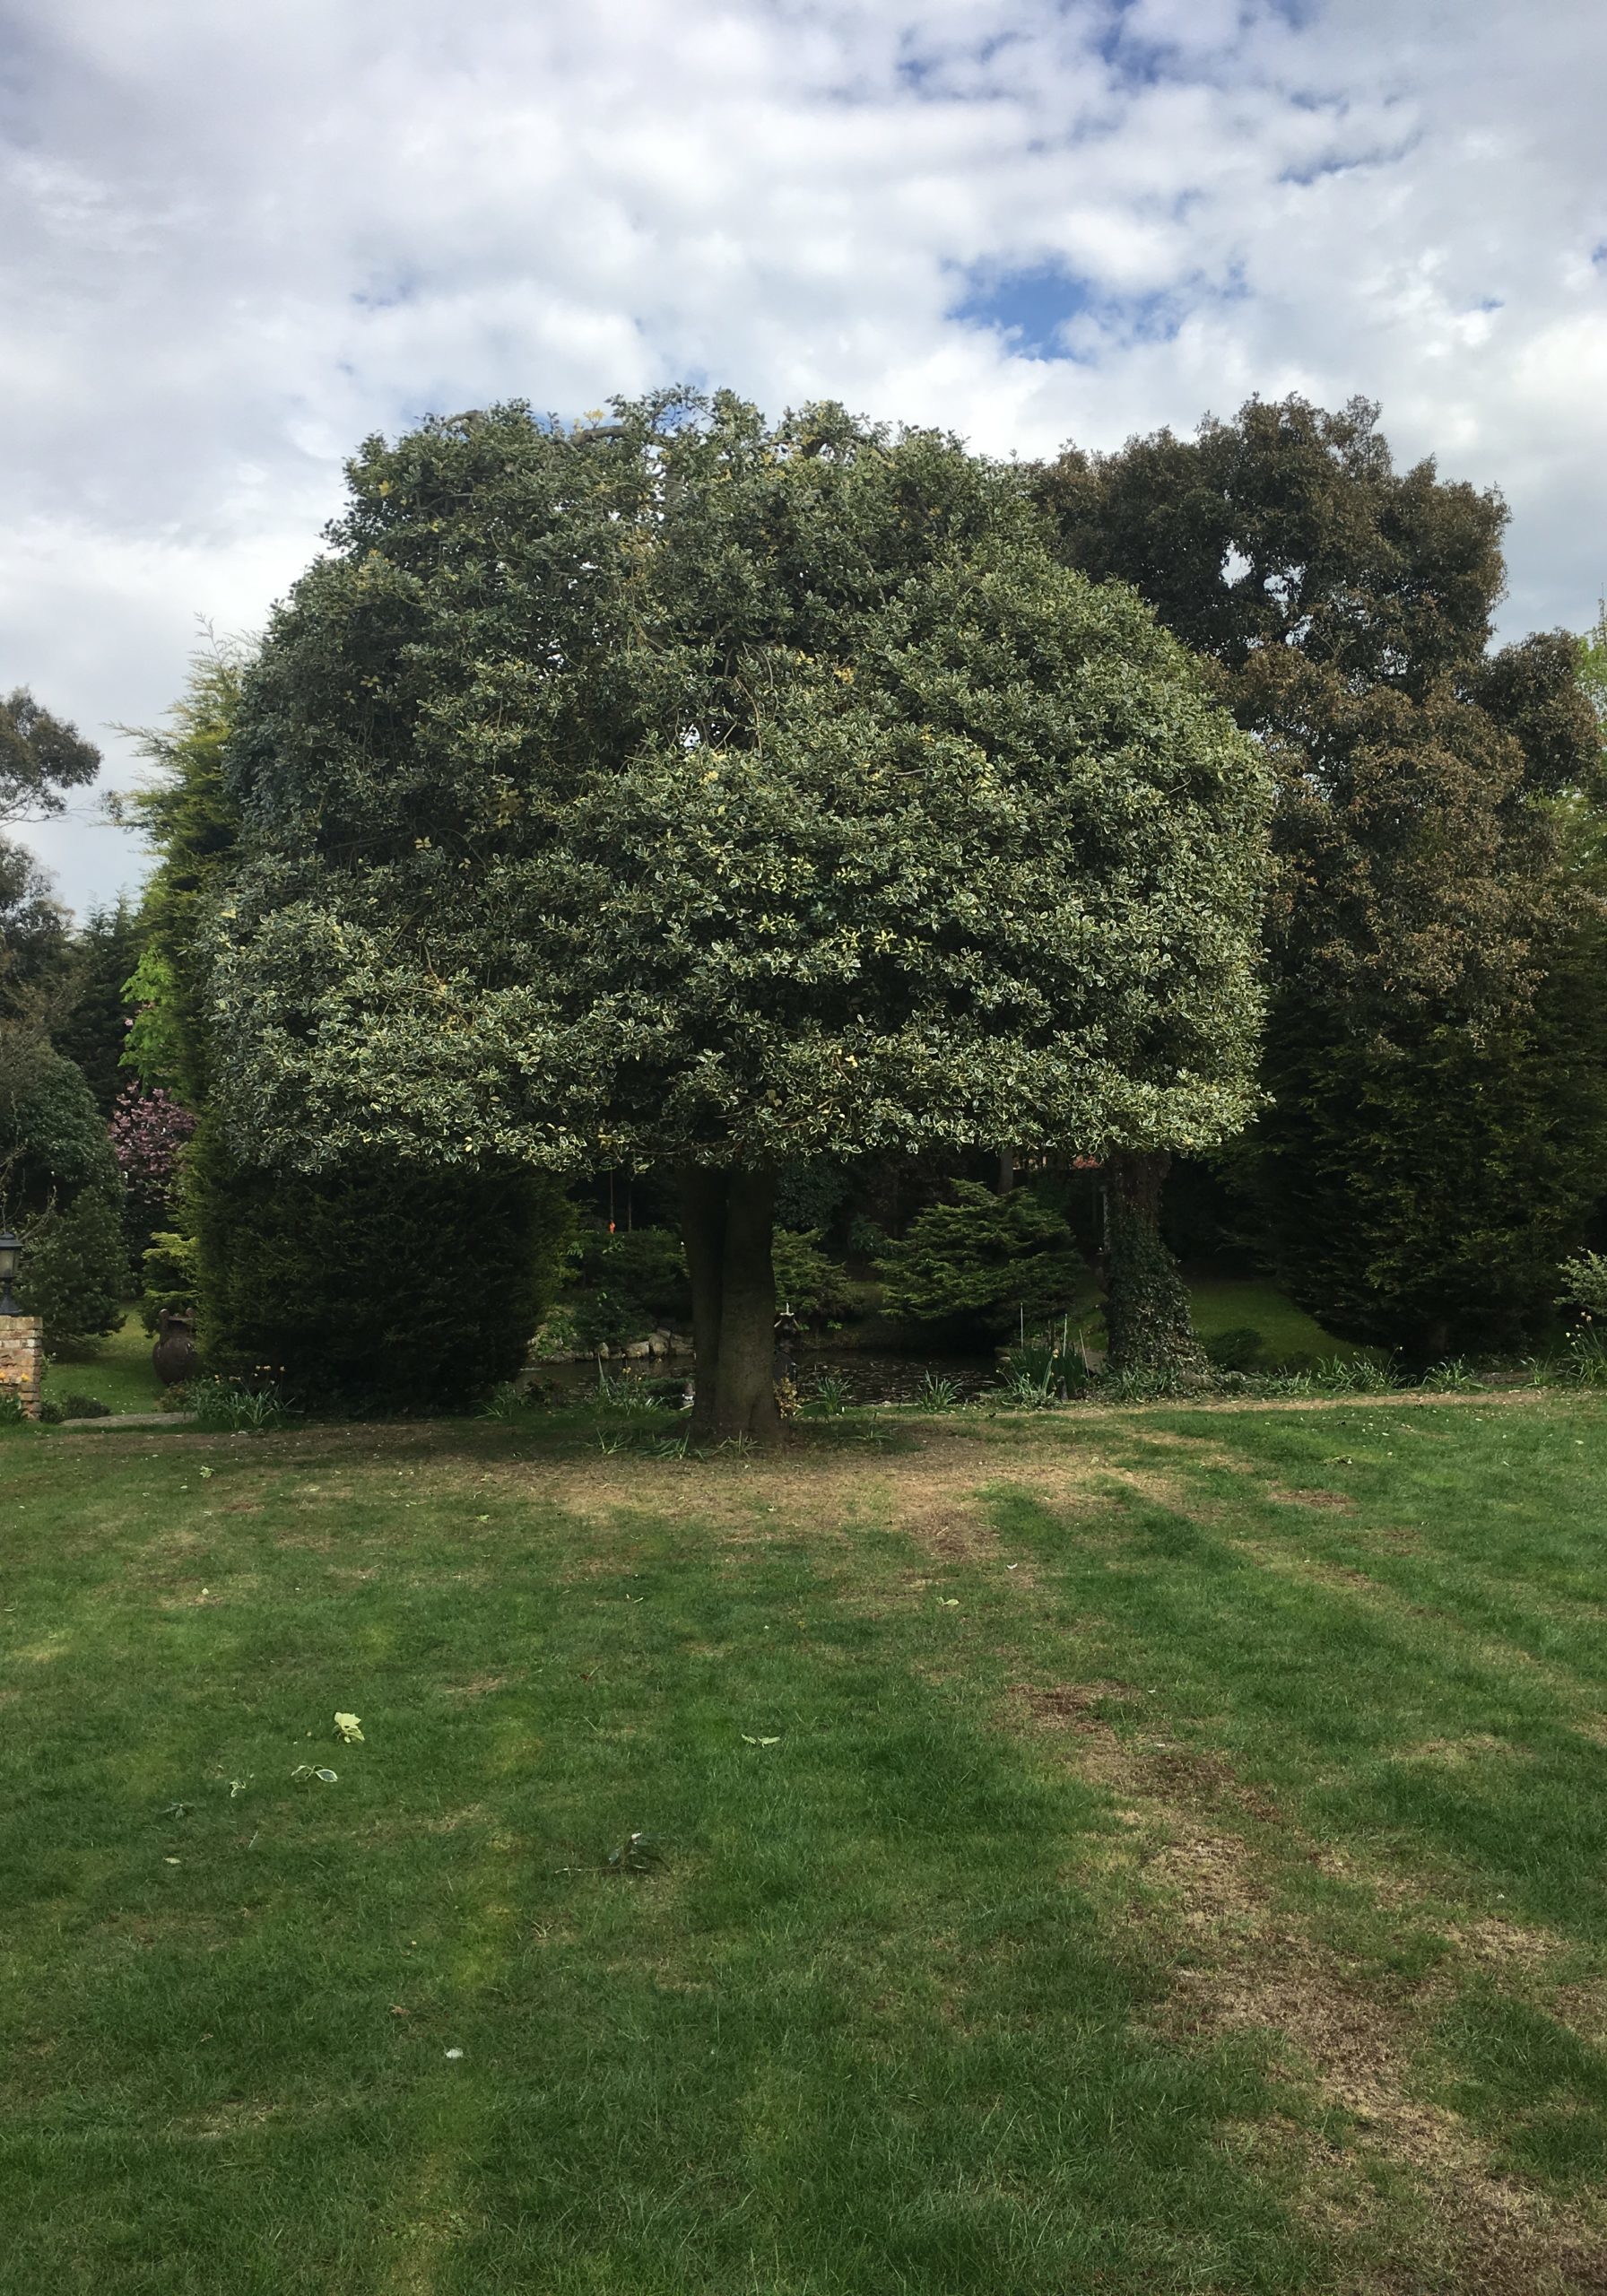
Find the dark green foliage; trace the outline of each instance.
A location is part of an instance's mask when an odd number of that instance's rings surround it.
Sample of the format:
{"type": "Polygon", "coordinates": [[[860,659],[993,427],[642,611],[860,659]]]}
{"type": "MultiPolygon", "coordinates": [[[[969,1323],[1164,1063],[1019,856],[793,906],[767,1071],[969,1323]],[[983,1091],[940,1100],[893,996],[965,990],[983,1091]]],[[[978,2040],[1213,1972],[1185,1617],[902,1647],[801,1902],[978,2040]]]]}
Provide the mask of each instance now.
{"type": "Polygon", "coordinates": [[[0,1209],[13,1223],[42,1211],[54,1200],[68,1201],[88,1185],[116,1186],[117,1169],[103,1123],[81,1070],[28,1029],[0,1026],[0,1209]]]}
{"type": "Polygon", "coordinates": [[[143,1286],[140,1305],[144,1329],[154,1335],[163,1309],[172,1314],[189,1314],[195,1309],[197,1281],[197,1256],[195,1238],[173,1231],[157,1232],[142,1255],[143,1286]]]}
{"type": "Polygon", "coordinates": [[[1537,633],[1503,648],[1478,667],[1470,683],[1473,697],[1490,719],[1517,740],[1524,752],[1526,787],[1551,797],[1577,791],[1595,804],[1607,795],[1607,763],[1599,746],[1588,686],[1579,676],[1579,641],[1567,631],[1537,633]]]}
{"type": "Polygon", "coordinates": [[[464,1408],[517,1371],[555,1289],[568,1210],[557,1183],[529,1172],[445,1172],[376,1159],[317,1176],[276,1174],[232,1163],[210,1123],[196,1138],[192,1187],[196,1228],[198,1342],[206,1370],[228,1378],[270,1370],[307,1407],[419,1413],[464,1408]]]}
{"type": "Polygon", "coordinates": [[[66,915],[52,893],[50,878],[26,848],[10,839],[0,837],[0,1025],[29,1024],[45,1031],[56,1021],[71,998],[71,961],[66,915]]]}
{"type": "Polygon", "coordinates": [[[47,1347],[54,1352],[83,1348],[117,1329],[121,1322],[128,1274],[122,1217],[122,1191],[115,1178],[86,1185],[65,1205],[53,1204],[27,1225],[23,1232],[26,1248],[15,1289],[22,1310],[43,1318],[47,1347]]]}
{"type": "Polygon", "coordinates": [[[1607,974],[1594,927],[1559,954],[1529,1013],[1473,1035],[1452,1026],[1400,1026],[1359,1040],[1309,1009],[1299,1031],[1290,1011],[1270,1048],[1268,1079],[1281,1109],[1251,1137],[1245,1165],[1291,1295],[1345,1338],[1399,1348],[1420,1363],[1467,1349],[1481,1353],[1524,1348],[1551,1319],[1558,1262],[1579,1240],[1585,1212],[1601,1189],[1607,1115],[1607,974]]]}
{"type": "Polygon", "coordinates": [[[1266,1361],[1265,1343],[1260,1331],[1254,1326],[1239,1326],[1223,1331],[1203,1344],[1206,1359],[1215,1370],[1246,1372],[1261,1368],[1266,1361]]]}
{"type": "Polygon", "coordinates": [[[691,1315],[691,1291],[684,1250],[680,1237],[672,1230],[647,1227],[613,1233],[591,1227],[578,1231],[567,1253],[575,1290],[566,1295],[565,1301],[582,1347],[614,1346],[637,1341],[661,1325],[685,1329],[691,1315]]]}
{"type": "Polygon", "coordinates": [[[1160,1205],[1168,1160],[1162,1154],[1120,1152],[1109,1158],[1107,1174],[1106,1319],[1109,1370],[1117,1375],[1191,1375],[1203,1366],[1202,1352],[1192,1326],[1187,1295],[1176,1261],[1160,1233],[1160,1205]]]}
{"type": "Polygon", "coordinates": [[[122,1220],[123,1190],[102,1121],[82,1073],[39,1036],[13,1025],[0,1029],[0,1219],[18,1229],[26,1248],[16,1294],[24,1311],[42,1316],[50,1349],[81,1346],[117,1326],[128,1277],[122,1220]]]}
{"type": "Polygon", "coordinates": [[[1585,1222],[1607,1154],[1607,1046],[1595,1016],[1605,1001],[1598,934],[1575,854],[1593,842],[1579,824],[1602,781],[1600,738],[1577,679],[1577,641],[1544,634],[1486,657],[1491,610],[1502,585],[1500,500],[1439,479],[1431,462],[1398,473],[1366,402],[1331,414],[1293,399],[1245,406],[1233,424],[1208,422],[1191,442],[1163,433],[1101,459],[1069,453],[1041,478],[1040,495],[1073,563],[1134,582],[1180,638],[1213,658],[1218,689],[1280,777],[1269,940],[1273,991],[1263,1074],[1273,1096],[1239,1166],[1259,1243],[1287,1289],[1340,1331],[1411,1348],[1490,1344],[1533,1331],[1549,1313],[1550,1269],[1585,1222]]]}
{"type": "Polygon", "coordinates": [[[845,1269],[822,1248],[824,1232],[819,1229],[803,1231],[778,1226],[773,1238],[772,1253],[777,1308],[787,1309],[802,1323],[816,1326],[839,1322],[851,1312],[856,1299],[845,1269]]]}
{"type": "Polygon", "coordinates": [[[1091,1276],[1064,1219],[1024,1186],[1000,1196],[977,1182],[952,1181],[948,1197],[919,1213],[902,1239],[888,1245],[878,1261],[886,1312],[895,1319],[939,1327],[956,1338],[1001,1335],[1025,1324],[1030,1333],[1064,1316],[1087,1312],[1092,1294],[1091,1276]]]}
{"type": "MultiPolygon", "coordinates": [[[[310,1179],[249,1165],[204,1118],[180,1188],[180,1232],[163,1236],[146,1257],[145,1319],[153,1328],[160,1309],[197,1307],[204,1361],[226,1379],[272,1365],[315,1407],[408,1411],[455,1408],[473,1400],[521,1366],[528,1342],[552,1293],[569,1215],[558,1188],[539,1176],[466,1167],[434,1171],[369,1153],[310,1179]]],[[[233,657],[215,651],[201,657],[166,729],[143,736],[146,753],[162,775],[123,804],[158,851],[139,921],[143,945],[133,984],[138,1009],[129,1050],[143,1081],[202,1103],[213,1063],[206,1016],[208,929],[234,858],[238,823],[221,767],[237,703],[242,670],[233,657]]]]}
{"type": "Polygon", "coordinates": [[[127,1061],[147,1088],[163,1086],[189,1109],[201,1109],[209,1095],[210,1065],[206,1008],[208,974],[207,930],[220,890],[235,861],[239,832],[239,813],[225,787],[222,761],[237,710],[244,667],[228,650],[215,648],[195,657],[186,693],[170,712],[167,726],[141,732],[142,748],[160,777],[118,799],[119,816],[142,831],[159,858],[142,901],[138,925],[141,952],[131,986],[136,1014],[127,1041],[127,1061]]]}
{"type": "Polygon", "coordinates": [[[28,690],[20,688],[0,700],[0,822],[59,814],[65,805],[62,791],[93,781],[100,761],[100,751],[79,736],[75,728],[40,706],[28,690]]]}
{"type": "Polygon", "coordinates": [[[800,1232],[827,1230],[851,1193],[850,1173],[839,1164],[817,1161],[786,1165],[778,1175],[777,1195],[777,1218],[780,1227],[800,1232]]]}
{"type": "Polygon", "coordinates": [[[117,1096],[129,1081],[129,1069],[123,1062],[135,1002],[126,991],[140,956],[140,933],[133,910],[121,900],[114,908],[91,909],[72,938],[73,1003],[64,1020],[53,1030],[53,1041],[84,1074],[101,1115],[109,1117],[117,1096]]]}

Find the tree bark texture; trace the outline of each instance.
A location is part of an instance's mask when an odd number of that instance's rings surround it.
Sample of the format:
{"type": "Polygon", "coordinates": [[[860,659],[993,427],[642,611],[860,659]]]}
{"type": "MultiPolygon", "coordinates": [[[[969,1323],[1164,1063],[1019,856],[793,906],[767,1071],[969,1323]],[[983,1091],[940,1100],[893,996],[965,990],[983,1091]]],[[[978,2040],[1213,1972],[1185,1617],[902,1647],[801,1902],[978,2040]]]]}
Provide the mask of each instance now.
{"type": "Polygon", "coordinates": [[[1203,1356],[1193,1328],[1186,1292],[1176,1261],[1161,1238],[1160,1222],[1162,1192],[1171,1157],[1163,1151],[1116,1151],[1108,1159],[1107,1176],[1108,1221],[1106,1311],[1109,1369],[1114,1372],[1195,1374],[1203,1368],[1203,1356]]]}
{"type": "Polygon", "coordinates": [[[774,1385],[775,1285],[771,1254],[775,1202],[774,1174],[687,1165],[680,1175],[682,1226],[692,1291],[695,1393],[691,1434],[695,1442],[744,1438],[768,1448],[780,1442],[780,1425],[774,1385]]]}
{"type": "Polygon", "coordinates": [[[685,1165],[679,1175],[682,1236],[691,1281],[695,1369],[691,1436],[694,1443],[713,1440],[715,1421],[716,1376],[719,1352],[725,1220],[726,1175],[704,1166],[685,1165]]]}

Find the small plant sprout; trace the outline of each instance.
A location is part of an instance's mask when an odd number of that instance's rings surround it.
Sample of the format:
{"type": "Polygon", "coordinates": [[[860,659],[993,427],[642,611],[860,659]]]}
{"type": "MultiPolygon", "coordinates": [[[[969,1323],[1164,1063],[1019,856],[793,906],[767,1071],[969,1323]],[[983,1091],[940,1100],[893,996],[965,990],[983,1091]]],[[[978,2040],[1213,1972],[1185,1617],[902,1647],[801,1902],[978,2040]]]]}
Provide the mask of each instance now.
{"type": "Polygon", "coordinates": [[[812,1394],[804,1408],[813,1415],[830,1417],[842,1415],[849,1408],[850,1396],[848,1384],[845,1377],[838,1373],[822,1372],[817,1375],[812,1394]]]}
{"type": "Polygon", "coordinates": [[[662,1861],[662,1850],[656,1836],[638,1831],[632,1832],[609,1854],[606,1863],[609,1871],[639,1874],[651,1873],[662,1861]]]}

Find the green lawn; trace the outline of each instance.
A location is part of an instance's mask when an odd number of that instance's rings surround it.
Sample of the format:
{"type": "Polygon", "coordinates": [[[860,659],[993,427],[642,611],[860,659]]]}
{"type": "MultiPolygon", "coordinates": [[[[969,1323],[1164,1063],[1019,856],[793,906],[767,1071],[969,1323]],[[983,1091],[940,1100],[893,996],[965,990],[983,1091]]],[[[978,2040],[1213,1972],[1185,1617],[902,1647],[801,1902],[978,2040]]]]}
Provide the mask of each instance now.
{"type": "Polygon", "coordinates": [[[1267,1282],[1228,1278],[1191,1278],[1188,1286],[1192,1318],[1200,1339],[1207,1343],[1231,1330],[1251,1327],[1261,1333],[1269,1362],[1303,1356],[1316,1359],[1341,1357],[1348,1360],[1359,1352],[1352,1345],[1332,1337],[1322,1326],[1267,1282]]]}
{"type": "Polygon", "coordinates": [[[113,1413],[143,1413],[157,1410],[162,1390],[151,1361],[152,1341],[136,1311],[130,1310],[118,1332],[100,1343],[94,1353],[80,1360],[48,1361],[44,1380],[45,1398],[60,1403],[74,1396],[91,1397],[108,1405],[113,1413]]]}
{"type": "Polygon", "coordinates": [[[266,1439],[20,1431],[0,1439],[5,1573],[0,1948],[0,2289],[21,2296],[540,2292],[542,2296],[1070,2296],[1102,2292],[1600,2290],[1607,2240],[1607,1400],[1520,1399],[928,1421],[880,1413],[807,1429],[781,1461],[604,1457],[579,1422],[301,1431],[266,1439]],[[638,1872],[607,1863],[634,1831],[656,1837],[638,1872]],[[364,1743],[337,1742],[335,1709],[360,1715],[364,1743]]]}

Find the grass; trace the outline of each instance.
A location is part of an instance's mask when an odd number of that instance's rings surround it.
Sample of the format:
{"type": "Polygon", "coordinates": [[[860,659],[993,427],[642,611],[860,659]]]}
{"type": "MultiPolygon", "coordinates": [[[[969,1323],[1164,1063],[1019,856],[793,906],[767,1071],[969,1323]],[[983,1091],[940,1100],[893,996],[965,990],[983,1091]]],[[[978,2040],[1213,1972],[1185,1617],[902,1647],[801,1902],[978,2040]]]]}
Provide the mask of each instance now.
{"type": "Polygon", "coordinates": [[[1219,1278],[1191,1278],[1188,1286],[1192,1318],[1199,1338],[1207,1343],[1231,1330],[1250,1327],[1261,1333],[1269,1361],[1301,1356],[1316,1359],[1349,1358],[1358,1351],[1330,1335],[1317,1321],[1299,1309],[1272,1284],[1261,1281],[1219,1278]]]}
{"type": "Polygon", "coordinates": [[[145,1413],[158,1409],[162,1388],[151,1362],[152,1341],[137,1311],[130,1310],[118,1331],[100,1343],[93,1353],[78,1360],[49,1360],[44,1376],[44,1394],[47,1400],[60,1402],[74,1395],[91,1397],[105,1404],[112,1413],[145,1413]]]}
{"type": "Polygon", "coordinates": [[[971,1422],[868,1413],[811,1424],[783,1460],[600,1458],[583,1419],[239,1437],[20,1431],[0,1441],[7,1578],[0,1929],[0,2291],[543,2292],[543,2296],[881,2296],[881,2292],[1581,2290],[1600,2285],[1607,2112],[1607,1648],[1601,1637],[1607,1404],[1545,1396],[1277,1410],[1202,1408],[971,1422]],[[639,1872],[609,1857],[638,1831],[655,1838],[639,1872]],[[335,1709],[360,1714],[364,1743],[338,1742],[335,1709]]]}

